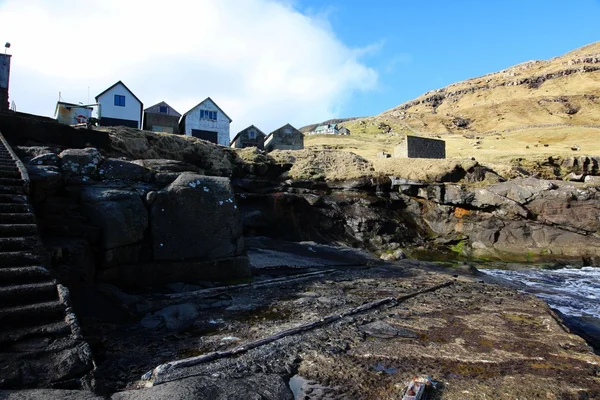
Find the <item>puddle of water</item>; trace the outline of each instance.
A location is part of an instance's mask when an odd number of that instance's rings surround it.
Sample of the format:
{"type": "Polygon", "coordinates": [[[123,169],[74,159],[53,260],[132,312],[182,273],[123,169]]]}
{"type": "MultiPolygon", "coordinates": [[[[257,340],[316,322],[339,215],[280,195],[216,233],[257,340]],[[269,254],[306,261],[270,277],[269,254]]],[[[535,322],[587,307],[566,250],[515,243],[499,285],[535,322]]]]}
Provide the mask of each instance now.
{"type": "Polygon", "coordinates": [[[289,386],[293,394],[294,398],[296,400],[300,399],[302,394],[303,394],[303,388],[309,381],[299,375],[295,375],[290,378],[289,382],[289,386]]]}
{"type": "Polygon", "coordinates": [[[378,363],[374,368],[376,372],[383,372],[389,375],[395,374],[397,371],[397,369],[392,367],[388,368],[385,367],[382,363],[378,363]]]}

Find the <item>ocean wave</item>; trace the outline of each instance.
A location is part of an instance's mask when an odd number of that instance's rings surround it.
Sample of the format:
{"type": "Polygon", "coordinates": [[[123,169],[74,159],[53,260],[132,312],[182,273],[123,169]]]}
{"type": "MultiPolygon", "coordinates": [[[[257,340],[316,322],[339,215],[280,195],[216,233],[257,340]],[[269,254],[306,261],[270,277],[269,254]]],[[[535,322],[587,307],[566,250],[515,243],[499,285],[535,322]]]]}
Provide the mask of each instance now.
{"type": "Polygon", "coordinates": [[[533,294],[542,299],[551,307],[566,315],[578,317],[585,316],[600,318],[600,309],[598,302],[600,295],[600,268],[588,267],[581,268],[565,268],[554,270],[538,269],[516,270],[485,269],[481,271],[486,274],[524,285],[522,291],[533,294]]]}

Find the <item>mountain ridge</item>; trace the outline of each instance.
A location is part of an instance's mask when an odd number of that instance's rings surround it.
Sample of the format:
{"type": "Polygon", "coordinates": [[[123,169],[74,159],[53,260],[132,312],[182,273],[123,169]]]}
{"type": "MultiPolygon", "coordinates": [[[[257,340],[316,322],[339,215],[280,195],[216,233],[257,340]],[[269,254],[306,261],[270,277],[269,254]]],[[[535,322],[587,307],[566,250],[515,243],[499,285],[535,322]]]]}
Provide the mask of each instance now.
{"type": "Polygon", "coordinates": [[[480,133],[530,125],[565,123],[571,125],[591,125],[600,124],[600,41],[573,50],[563,55],[547,60],[533,60],[524,62],[505,69],[451,84],[441,88],[429,91],[414,99],[387,110],[376,116],[350,121],[355,124],[368,119],[384,120],[394,129],[410,128],[425,133],[453,133],[464,130],[480,133]],[[529,108],[530,112],[523,113],[519,108],[529,108]]]}

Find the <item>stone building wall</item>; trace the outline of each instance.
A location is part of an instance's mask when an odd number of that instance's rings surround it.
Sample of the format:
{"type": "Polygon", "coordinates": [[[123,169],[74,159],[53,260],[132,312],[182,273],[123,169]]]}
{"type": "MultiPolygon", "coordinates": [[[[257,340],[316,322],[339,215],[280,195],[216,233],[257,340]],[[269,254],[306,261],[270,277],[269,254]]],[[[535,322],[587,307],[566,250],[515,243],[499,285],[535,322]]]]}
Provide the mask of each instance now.
{"type": "Polygon", "coordinates": [[[442,159],[446,158],[445,141],[414,136],[407,135],[404,141],[399,145],[398,145],[394,151],[394,157],[401,158],[427,158],[442,159]]]}

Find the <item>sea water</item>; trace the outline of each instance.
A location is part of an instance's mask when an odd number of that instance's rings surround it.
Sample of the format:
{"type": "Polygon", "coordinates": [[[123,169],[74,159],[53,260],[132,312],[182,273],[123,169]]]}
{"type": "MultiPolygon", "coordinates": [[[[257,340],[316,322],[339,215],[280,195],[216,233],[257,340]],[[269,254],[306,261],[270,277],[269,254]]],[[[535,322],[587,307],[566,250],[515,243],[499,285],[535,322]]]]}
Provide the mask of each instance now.
{"type": "Polygon", "coordinates": [[[518,285],[523,292],[530,293],[542,299],[552,308],[566,315],[574,317],[589,317],[600,318],[600,268],[592,267],[584,267],[582,268],[565,268],[552,270],[544,269],[526,269],[520,270],[484,269],[480,270],[489,275],[507,280],[518,285]]]}

